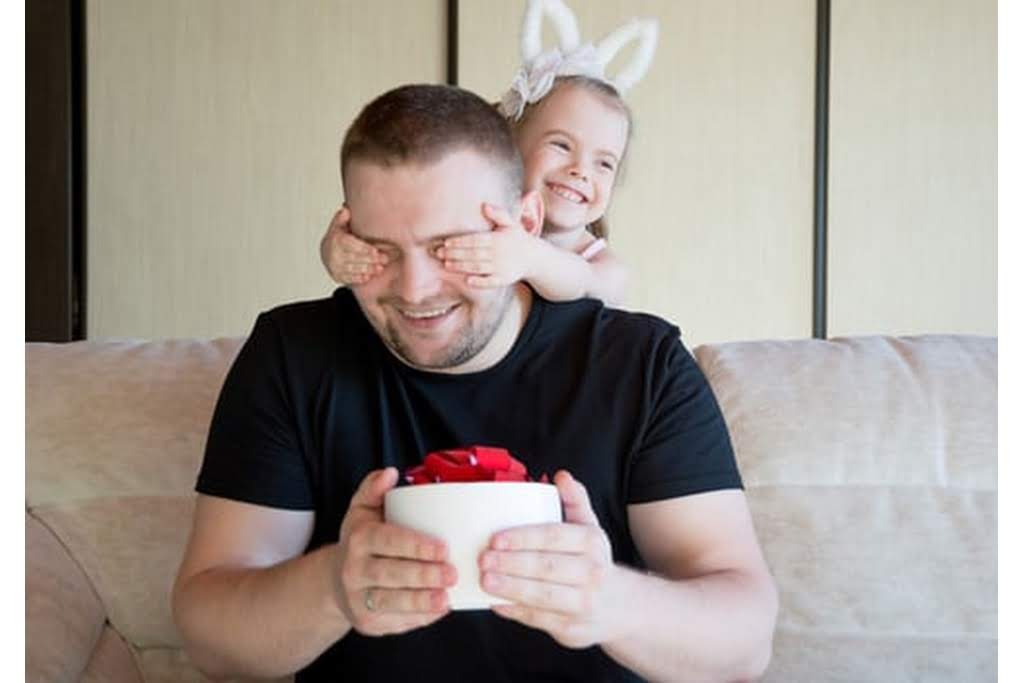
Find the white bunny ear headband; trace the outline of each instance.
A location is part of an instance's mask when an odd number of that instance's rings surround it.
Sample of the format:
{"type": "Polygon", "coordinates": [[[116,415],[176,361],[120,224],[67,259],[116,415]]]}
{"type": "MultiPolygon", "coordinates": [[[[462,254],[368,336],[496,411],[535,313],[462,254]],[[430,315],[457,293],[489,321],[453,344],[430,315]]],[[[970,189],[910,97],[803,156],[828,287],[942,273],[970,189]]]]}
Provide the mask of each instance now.
{"type": "Polygon", "coordinates": [[[589,43],[581,45],[575,16],[562,0],[528,0],[522,28],[521,47],[522,63],[500,105],[501,113],[511,120],[519,120],[527,104],[539,101],[551,90],[556,77],[576,75],[587,76],[611,85],[622,95],[645,75],[652,61],[657,41],[658,25],[654,19],[633,19],[609,34],[596,45],[589,43]],[[613,77],[605,76],[605,69],[623,47],[636,39],[641,41],[630,63],[613,77]],[[546,16],[551,20],[559,35],[559,47],[541,53],[541,21],[546,16]]]}

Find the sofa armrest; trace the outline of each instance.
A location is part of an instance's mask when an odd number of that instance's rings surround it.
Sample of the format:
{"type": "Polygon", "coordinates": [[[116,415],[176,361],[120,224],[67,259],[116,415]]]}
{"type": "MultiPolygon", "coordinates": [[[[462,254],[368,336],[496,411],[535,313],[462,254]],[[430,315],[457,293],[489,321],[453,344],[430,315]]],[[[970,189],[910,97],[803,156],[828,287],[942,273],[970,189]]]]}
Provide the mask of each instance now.
{"type": "Polygon", "coordinates": [[[77,681],[85,669],[102,634],[105,620],[105,611],[89,580],[56,536],[30,512],[26,511],[26,681],[77,681]]]}

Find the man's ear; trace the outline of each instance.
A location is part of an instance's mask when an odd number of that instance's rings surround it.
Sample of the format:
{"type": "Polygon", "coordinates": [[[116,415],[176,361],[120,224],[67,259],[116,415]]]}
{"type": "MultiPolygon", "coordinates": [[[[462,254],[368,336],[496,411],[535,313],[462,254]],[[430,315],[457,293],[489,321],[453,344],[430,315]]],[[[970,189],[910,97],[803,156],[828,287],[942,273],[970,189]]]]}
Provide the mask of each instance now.
{"type": "Polygon", "coordinates": [[[544,221],[544,206],[542,198],[538,191],[534,190],[524,193],[521,200],[520,223],[526,232],[533,236],[539,237],[542,233],[544,221]]]}

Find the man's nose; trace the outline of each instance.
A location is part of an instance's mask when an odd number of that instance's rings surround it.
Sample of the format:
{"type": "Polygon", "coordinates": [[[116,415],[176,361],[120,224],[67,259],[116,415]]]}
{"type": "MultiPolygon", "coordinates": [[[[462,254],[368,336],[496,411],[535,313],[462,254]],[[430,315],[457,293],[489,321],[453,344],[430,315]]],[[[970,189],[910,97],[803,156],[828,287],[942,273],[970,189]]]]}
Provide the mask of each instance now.
{"type": "Polygon", "coordinates": [[[419,303],[438,294],[441,290],[443,270],[441,263],[424,249],[404,254],[399,264],[399,269],[397,285],[397,294],[405,301],[411,304],[419,303]]]}

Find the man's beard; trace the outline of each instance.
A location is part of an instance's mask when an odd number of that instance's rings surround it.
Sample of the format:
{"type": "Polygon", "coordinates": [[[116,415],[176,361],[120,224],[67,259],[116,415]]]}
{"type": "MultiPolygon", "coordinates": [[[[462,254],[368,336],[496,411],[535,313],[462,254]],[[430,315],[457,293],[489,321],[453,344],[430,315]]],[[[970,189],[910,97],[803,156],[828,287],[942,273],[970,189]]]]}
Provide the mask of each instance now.
{"type": "Polygon", "coordinates": [[[467,319],[466,324],[457,333],[453,342],[439,351],[437,358],[425,359],[417,359],[412,356],[412,351],[406,346],[397,330],[390,322],[386,322],[381,337],[394,353],[411,366],[429,370],[443,370],[459,366],[477,356],[490,342],[506,317],[514,296],[515,287],[507,287],[499,297],[493,300],[484,312],[484,317],[478,326],[474,327],[471,320],[467,319]]]}

